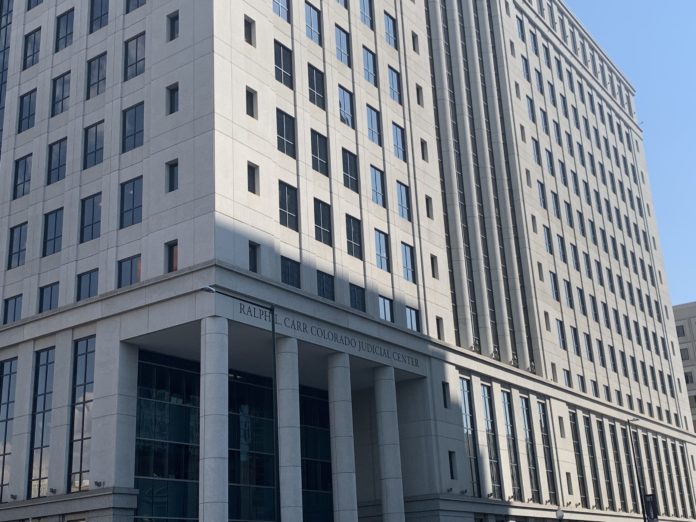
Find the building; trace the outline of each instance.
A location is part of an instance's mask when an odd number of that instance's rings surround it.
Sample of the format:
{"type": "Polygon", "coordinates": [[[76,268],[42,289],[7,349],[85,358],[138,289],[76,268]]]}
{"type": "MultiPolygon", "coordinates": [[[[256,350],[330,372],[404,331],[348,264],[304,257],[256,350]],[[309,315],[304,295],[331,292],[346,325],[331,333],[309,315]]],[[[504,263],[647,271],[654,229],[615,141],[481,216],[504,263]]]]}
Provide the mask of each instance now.
{"type": "Polygon", "coordinates": [[[0,160],[0,300],[0,520],[83,521],[436,521],[642,520],[642,492],[656,496],[661,521],[696,517],[693,486],[696,446],[676,341],[630,84],[560,1],[464,0],[234,0],[0,0],[2,141],[0,160]]]}
{"type": "Polygon", "coordinates": [[[684,379],[688,396],[692,417],[696,416],[696,386],[694,383],[694,373],[696,373],[696,369],[694,365],[696,361],[696,303],[692,302],[674,306],[674,317],[676,325],[676,331],[679,343],[680,353],[684,370],[684,379]]]}

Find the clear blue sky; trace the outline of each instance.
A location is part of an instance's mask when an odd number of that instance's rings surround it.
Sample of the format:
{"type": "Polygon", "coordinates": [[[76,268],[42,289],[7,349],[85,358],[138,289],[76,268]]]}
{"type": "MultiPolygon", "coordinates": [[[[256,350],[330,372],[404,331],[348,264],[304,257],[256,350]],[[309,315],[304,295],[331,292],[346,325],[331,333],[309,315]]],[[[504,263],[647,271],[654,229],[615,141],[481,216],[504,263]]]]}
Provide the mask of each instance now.
{"type": "Polygon", "coordinates": [[[652,190],[672,303],[677,304],[696,300],[696,0],[565,0],[566,4],[636,89],[638,119],[644,132],[646,154],[652,190]]]}

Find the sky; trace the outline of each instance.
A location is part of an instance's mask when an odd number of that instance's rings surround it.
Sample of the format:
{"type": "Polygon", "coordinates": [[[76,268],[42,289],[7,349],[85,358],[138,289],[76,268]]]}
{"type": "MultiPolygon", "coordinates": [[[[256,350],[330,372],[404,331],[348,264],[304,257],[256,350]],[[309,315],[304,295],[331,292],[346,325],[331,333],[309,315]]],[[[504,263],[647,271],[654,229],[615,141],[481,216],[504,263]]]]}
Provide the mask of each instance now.
{"type": "Polygon", "coordinates": [[[696,0],[564,0],[568,7],[627,78],[636,91],[636,108],[639,122],[644,132],[644,146],[658,227],[663,258],[665,262],[671,300],[674,305],[696,300],[696,0]]]}

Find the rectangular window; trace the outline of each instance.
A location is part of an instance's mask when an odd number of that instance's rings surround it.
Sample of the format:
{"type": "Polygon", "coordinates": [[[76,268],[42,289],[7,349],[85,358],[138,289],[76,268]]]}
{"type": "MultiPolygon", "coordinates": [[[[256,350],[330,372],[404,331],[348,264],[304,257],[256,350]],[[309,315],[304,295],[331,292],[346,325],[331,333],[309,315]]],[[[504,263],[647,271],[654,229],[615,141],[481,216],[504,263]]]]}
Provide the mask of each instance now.
{"type": "Polygon", "coordinates": [[[390,271],[390,263],[389,240],[388,234],[376,229],[375,230],[375,241],[376,263],[377,267],[388,272],[390,271]]]}
{"type": "Polygon", "coordinates": [[[125,153],[143,145],[144,137],[144,103],[142,102],[124,110],[122,114],[122,152],[125,153]]]}
{"type": "Polygon", "coordinates": [[[381,122],[380,113],[375,109],[368,104],[366,108],[367,111],[368,138],[374,143],[380,146],[382,145],[381,122]]]}
{"type": "Polygon", "coordinates": [[[87,68],[87,93],[86,98],[90,99],[104,92],[106,85],[106,72],[107,54],[103,52],[102,54],[88,61],[87,68]]]}
{"type": "Polygon", "coordinates": [[[32,163],[32,155],[29,155],[15,160],[14,176],[13,183],[13,199],[19,198],[28,194],[30,190],[32,163]]]}
{"type": "Polygon", "coordinates": [[[126,41],[124,45],[124,81],[127,81],[143,73],[145,68],[145,33],[142,33],[126,41]]]}
{"type": "Polygon", "coordinates": [[[259,186],[259,167],[249,162],[247,164],[247,187],[249,192],[253,193],[258,195],[260,193],[259,186]]]}
{"type": "Polygon", "coordinates": [[[293,88],[294,81],[293,74],[292,51],[288,48],[277,41],[274,41],[275,77],[276,80],[291,89],[293,88]]]}
{"type": "Polygon", "coordinates": [[[254,20],[246,16],[244,18],[244,35],[246,43],[255,47],[256,45],[256,25],[254,20]]]}
{"type": "Polygon", "coordinates": [[[179,85],[180,84],[176,83],[171,85],[166,88],[166,99],[167,115],[175,113],[179,111],[179,85]]]}
{"type": "Polygon", "coordinates": [[[347,214],[346,219],[347,250],[348,254],[361,260],[363,256],[362,249],[362,237],[361,220],[347,214]]]}
{"type": "Polygon", "coordinates": [[[69,465],[69,492],[88,490],[91,483],[89,474],[90,470],[92,407],[94,387],[94,369],[96,340],[94,336],[74,341],[71,431],[69,465]]]}
{"type": "Polygon", "coordinates": [[[57,282],[41,287],[39,291],[39,306],[38,313],[46,312],[54,309],[58,307],[59,291],[59,283],[57,282]]]}
{"type": "Polygon", "coordinates": [[[320,173],[328,176],[329,172],[328,147],[328,142],[326,137],[311,129],[311,144],[312,168],[320,173]]]}
{"type": "Polygon", "coordinates": [[[403,161],[407,161],[406,139],[405,132],[404,128],[400,126],[395,123],[392,123],[392,127],[393,147],[394,155],[399,159],[403,161]]]}
{"type": "Polygon", "coordinates": [[[41,27],[24,36],[23,69],[27,69],[39,62],[41,33],[41,27]]]}
{"type": "Polygon", "coordinates": [[[538,404],[538,409],[540,428],[542,447],[545,464],[549,498],[552,504],[558,504],[556,489],[555,474],[551,448],[549,427],[545,403],[540,401],[538,404]]]}
{"type": "Polygon", "coordinates": [[[91,0],[90,7],[90,34],[101,28],[106,26],[108,22],[109,0],[91,0]]]}
{"type": "Polygon", "coordinates": [[[412,283],[416,283],[415,258],[414,249],[412,246],[402,242],[401,245],[402,257],[403,269],[403,273],[404,279],[412,283]]]}
{"type": "Polygon", "coordinates": [[[295,146],[295,118],[280,110],[276,109],[277,131],[277,146],[278,150],[291,157],[294,158],[296,153],[295,146]]]}
{"type": "Polygon", "coordinates": [[[354,113],[353,94],[349,91],[339,85],[338,89],[339,99],[339,114],[341,122],[354,129],[354,113]]]}
{"type": "Polygon", "coordinates": [[[336,43],[336,54],[339,61],[351,68],[351,52],[350,37],[349,33],[342,29],[339,25],[335,25],[336,43]]]}
{"type": "Polygon", "coordinates": [[[70,10],[58,16],[56,20],[56,31],[55,52],[59,52],[72,44],[73,38],[74,9],[70,9],[70,10]]]}
{"type": "Polygon", "coordinates": [[[502,494],[499,449],[497,438],[497,432],[493,406],[492,388],[488,385],[482,385],[483,415],[486,436],[488,447],[488,457],[492,488],[491,497],[495,499],[502,499],[502,494]]]}
{"type": "Polygon", "coordinates": [[[142,208],[143,180],[142,176],[128,181],[121,184],[120,189],[120,214],[119,227],[122,229],[141,222],[142,220],[142,208]]]}
{"type": "Polygon", "coordinates": [[[49,145],[48,150],[47,181],[47,185],[57,182],[65,178],[67,158],[67,137],[60,140],[49,145]]]}
{"type": "Polygon", "coordinates": [[[349,284],[350,302],[351,308],[364,312],[365,312],[366,308],[365,303],[365,290],[361,287],[353,284],[349,284]]]}
{"type": "Polygon", "coordinates": [[[388,73],[389,85],[390,97],[395,101],[400,104],[402,103],[401,80],[400,73],[391,67],[388,67],[388,73]]]}
{"type": "Polygon", "coordinates": [[[311,103],[322,109],[325,109],[325,86],[324,73],[310,64],[308,64],[308,81],[309,99],[311,103]]]}
{"type": "Polygon", "coordinates": [[[80,226],[80,244],[100,237],[101,221],[101,203],[102,197],[100,192],[86,198],[82,199],[81,203],[80,226]]]}
{"type": "Polygon", "coordinates": [[[331,208],[329,204],[315,198],[314,203],[315,233],[315,239],[327,245],[332,246],[332,240],[331,208]]]}
{"type": "Polygon", "coordinates": [[[42,255],[47,256],[51,255],[60,251],[62,247],[63,210],[62,208],[61,208],[44,215],[44,229],[42,255]]]}
{"type": "Polygon", "coordinates": [[[71,77],[70,71],[52,80],[52,93],[51,112],[51,116],[55,116],[67,110],[68,106],[68,102],[70,95],[70,81],[71,77]]]}
{"type": "Polygon", "coordinates": [[[248,248],[248,259],[249,271],[254,273],[258,273],[259,269],[259,260],[260,244],[250,241],[249,241],[248,248]]]}
{"type": "Polygon", "coordinates": [[[397,203],[400,217],[401,217],[409,221],[411,220],[410,197],[410,190],[408,186],[400,182],[397,182],[397,203]]]}
{"type": "Polygon", "coordinates": [[[279,218],[280,224],[296,231],[298,230],[298,216],[297,193],[297,189],[281,181],[279,183],[279,218]]]}
{"type": "Polygon", "coordinates": [[[398,49],[398,38],[397,23],[395,18],[385,12],[384,14],[385,30],[385,39],[388,44],[395,49],[398,49]]]}
{"type": "Polygon", "coordinates": [[[300,268],[300,263],[285,257],[281,257],[281,281],[285,284],[298,288],[301,288],[300,268]]]}
{"type": "Polygon", "coordinates": [[[27,0],[27,8],[26,10],[28,11],[39,5],[44,1],[42,0],[27,0]]]}
{"type": "Polygon", "coordinates": [[[17,321],[21,320],[22,306],[22,294],[5,299],[4,303],[3,324],[7,325],[17,321]]]}
{"type": "Polygon", "coordinates": [[[273,12],[286,22],[290,23],[290,11],[289,0],[273,0],[272,8],[273,6],[273,12]]]}
{"type": "Polygon", "coordinates": [[[34,89],[20,97],[18,127],[18,134],[34,127],[35,123],[36,103],[36,97],[37,91],[34,89]]]}
{"type": "Polygon", "coordinates": [[[358,159],[356,155],[346,149],[342,149],[343,180],[345,186],[355,192],[359,192],[358,159]]]}
{"type": "Polygon", "coordinates": [[[4,502],[8,502],[10,498],[11,462],[12,458],[11,454],[12,450],[12,427],[14,416],[15,393],[17,366],[17,358],[0,361],[0,426],[4,426],[0,433],[0,478],[0,499],[4,502]]]}
{"type": "Polygon", "coordinates": [[[411,307],[406,306],[405,309],[406,327],[410,330],[418,332],[420,331],[419,311],[411,307]]]}
{"type": "Polygon", "coordinates": [[[364,77],[366,81],[375,86],[377,86],[378,82],[377,75],[377,66],[376,57],[375,53],[363,46],[363,63],[364,77]]]}
{"type": "Polygon", "coordinates": [[[317,292],[319,296],[328,299],[333,300],[335,299],[334,290],[334,276],[317,270],[317,292]]]}
{"type": "Polygon", "coordinates": [[[309,39],[321,46],[322,44],[322,35],[321,12],[311,4],[307,2],[305,2],[306,33],[309,39]]]}
{"type": "Polygon", "coordinates": [[[45,497],[48,493],[48,479],[50,435],[52,412],[53,375],[55,352],[54,347],[35,352],[33,398],[32,403],[31,434],[29,474],[29,498],[45,497]]]}
{"type": "Polygon", "coordinates": [[[372,0],[360,0],[360,18],[363,23],[372,30],[374,28],[373,23],[373,4],[372,0]]]}
{"type": "MultiPolygon", "coordinates": [[[[167,16],[167,41],[173,41],[179,37],[179,25],[180,21],[179,12],[178,10],[167,16]]],[[[245,37],[246,35],[246,19],[245,17],[245,37]]]]}
{"type": "Polygon", "coordinates": [[[141,255],[136,255],[131,257],[118,261],[118,276],[117,287],[120,288],[127,287],[140,281],[141,275],[141,255]]]}
{"type": "Polygon", "coordinates": [[[77,293],[76,300],[79,301],[96,296],[98,293],[98,268],[87,272],[77,275],[77,293]]]}
{"type": "Polygon", "coordinates": [[[393,322],[393,301],[390,299],[380,295],[378,299],[379,309],[379,315],[380,319],[391,322],[393,322]]]}
{"type": "Polygon", "coordinates": [[[23,223],[10,228],[7,269],[9,270],[21,266],[25,263],[27,231],[27,223],[23,223]]]}
{"type": "Polygon", "coordinates": [[[146,4],[146,0],[127,0],[126,3],[126,13],[129,13],[134,10],[146,4]]]}
{"type": "Polygon", "coordinates": [[[246,114],[251,117],[258,118],[258,104],[257,102],[258,96],[256,91],[247,86],[246,89],[245,101],[246,103],[246,114]]]}
{"type": "Polygon", "coordinates": [[[165,269],[167,273],[174,272],[178,270],[178,241],[174,240],[165,244],[165,258],[166,262],[165,269]]]}
{"type": "Polygon", "coordinates": [[[172,160],[165,165],[166,173],[166,191],[171,192],[177,190],[179,186],[179,164],[178,160],[172,160]]]}
{"type": "Polygon", "coordinates": [[[385,181],[384,172],[380,170],[373,166],[371,166],[372,196],[372,201],[381,206],[386,208],[386,199],[384,187],[385,187],[385,181]]]}

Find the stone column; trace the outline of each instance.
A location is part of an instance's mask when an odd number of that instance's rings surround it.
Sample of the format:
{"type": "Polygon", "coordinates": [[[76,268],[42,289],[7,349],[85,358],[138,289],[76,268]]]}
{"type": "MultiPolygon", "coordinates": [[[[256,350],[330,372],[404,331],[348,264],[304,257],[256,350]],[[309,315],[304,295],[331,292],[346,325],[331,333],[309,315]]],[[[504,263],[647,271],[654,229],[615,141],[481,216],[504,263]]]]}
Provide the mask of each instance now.
{"type": "Polygon", "coordinates": [[[199,472],[199,519],[204,520],[227,520],[228,516],[228,392],[229,379],[228,358],[228,326],[227,319],[220,317],[206,317],[201,322],[200,408],[200,449],[199,472]]]}
{"type": "Polygon", "coordinates": [[[282,338],[277,341],[276,350],[276,387],[277,393],[279,481],[280,505],[280,514],[282,522],[302,522],[303,518],[302,499],[302,473],[299,393],[298,352],[298,343],[296,338],[282,338]]]}
{"type": "Polygon", "coordinates": [[[405,522],[402,476],[395,379],[393,367],[383,366],[376,369],[374,375],[374,383],[375,405],[380,476],[382,511],[382,522],[405,522]]]}
{"type": "Polygon", "coordinates": [[[330,356],[328,362],[328,387],[329,401],[332,475],[334,522],[357,522],[358,518],[353,427],[351,383],[350,376],[350,360],[348,355],[344,353],[337,353],[330,356]]]}

